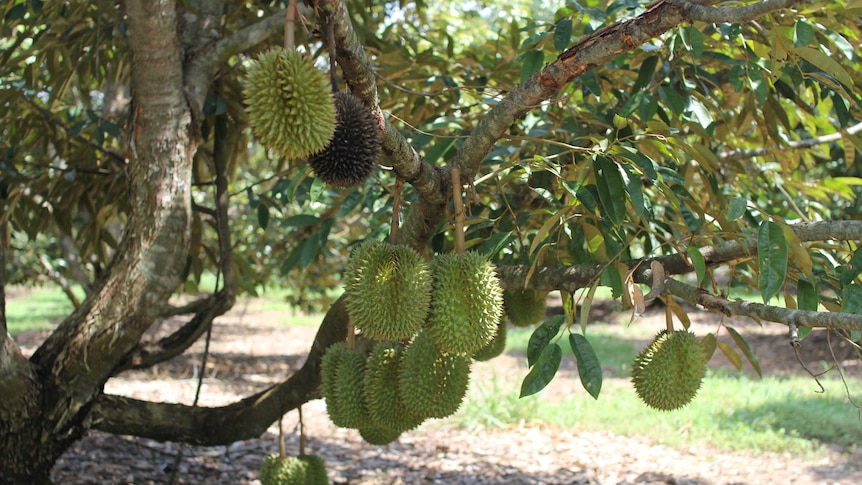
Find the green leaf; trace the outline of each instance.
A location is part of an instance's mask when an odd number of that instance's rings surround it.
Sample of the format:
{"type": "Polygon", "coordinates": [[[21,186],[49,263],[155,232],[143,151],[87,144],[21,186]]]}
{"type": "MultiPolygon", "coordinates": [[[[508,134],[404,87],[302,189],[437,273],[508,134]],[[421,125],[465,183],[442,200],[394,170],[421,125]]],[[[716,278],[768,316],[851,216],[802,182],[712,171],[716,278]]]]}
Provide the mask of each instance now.
{"type": "Polygon", "coordinates": [[[598,399],[599,394],[602,386],[602,369],[596,353],[584,335],[572,333],[569,337],[570,345],[576,357],[578,370],[581,382],[584,388],[594,399],[598,399]]]}
{"type": "Polygon", "coordinates": [[[259,204],[257,208],[257,217],[259,226],[264,230],[266,230],[269,222],[270,215],[268,206],[265,204],[259,204]]]}
{"type": "Polygon", "coordinates": [[[704,49],[704,40],[703,35],[699,29],[693,26],[689,29],[689,41],[692,54],[694,59],[698,59],[702,56],[704,49]]]}
{"type": "Polygon", "coordinates": [[[862,271],[862,248],[858,248],[854,253],[849,262],[841,267],[840,274],[840,280],[842,287],[849,285],[862,271]]]}
{"type": "Polygon", "coordinates": [[[648,56],[642,63],[638,72],[638,77],[632,88],[632,93],[635,93],[648,85],[652,79],[659,60],[658,56],[648,56]]]}
{"type": "Polygon", "coordinates": [[[856,314],[862,314],[862,286],[855,284],[850,284],[844,287],[842,297],[842,312],[856,314]]]}
{"type": "Polygon", "coordinates": [[[731,364],[738,370],[742,370],[742,361],[741,357],[737,354],[735,350],[725,343],[723,342],[717,342],[717,346],[722,352],[731,364]]]}
{"type": "Polygon", "coordinates": [[[762,378],[762,371],[758,360],[748,344],[742,336],[732,327],[725,326],[734,341],[741,350],[754,369],[758,376],[762,378]]]}
{"type": "Polygon", "coordinates": [[[600,282],[597,279],[590,288],[586,295],[581,304],[579,318],[581,330],[583,332],[585,332],[588,321],[591,305],[593,301],[595,294],[597,288],[600,282]]]}
{"type": "Polygon", "coordinates": [[[640,174],[636,172],[633,168],[627,165],[622,165],[627,177],[626,190],[631,201],[632,206],[637,217],[641,217],[645,210],[645,201],[643,193],[642,183],[640,174]]]}
{"type": "Polygon", "coordinates": [[[814,28],[812,25],[805,21],[800,19],[795,24],[793,34],[793,42],[796,47],[803,47],[808,45],[813,41],[815,33],[814,28]]]}
{"type": "Polygon", "coordinates": [[[555,49],[558,51],[563,51],[568,48],[572,32],[572,18],[563,18],[556,23],[556,25],[553,40],[555,49]]]}
{"type": "Polygon", "coordinates": [[[555,315],[535,329],[530,338],[527,348],[527,354],[528,364],[531,368],[535,363],[543,350],[558,334],[562,325],[565,323],[565,317],[562,315],[555,315]]]}
{"type": "Polygon", "coordinates": [[[759,290],[765,304],[778,293],[784,283],[786,277],[788,258],[788,246],[781,226],[771,221],[764,221],[760,226],[758,237],[759,284],[759,290]]]}
{"type": "Polygon", "coordinates": [[[626,215],[626,191],[624,182],[622,176],[616,163],[607,158],[599,155],[594,161],[593,165],[600,201],[604,214],[613,225],[617,226],[621,225],[626,215]]]}
{"type": "Polygon", "coordinates": [[[326,187],[325,183],[322,179],[318,178],[314,178],[313,182],[309,191],[309,200],[312,202],[316,202],[324,191],[326,187]]]}
{"type": "Polygon", "coordinates": [[[810,311],[817,311],[819,304],[819,290],[817,286],[806,280],[800,279],[797,283],[797,304],[799,309],[810,311]]]}
{"type": "Polygon", "coordinates": [[[842,65],[821,51],[813,48],[805,47],[795,48],[795,52],[801,57],[835,79],[842,83],[845,87],[852,88],[854,84],[851,77],[842,65]]]}
{"type": "Polygon", "coordinates": [[[687,246],[686,251],[691,261],[697,275],[698,287],[702,287],[706,279],[707,273],[705,260],[699,249],[693,246],[687,246]]]}
{"type": "Polygon", "coordinates": [[[717,346],[717,342],[714,333],[708,333],[701,338],[700,342],[704,353],[704,357],[707,362],[711,359],[715,351],[717,346]]]}
{"type": "Polygon", "coordinates": [[[658,90],[659,95],[666,105],[676,117],[682,116],[685,106],[685,102],[678,92],[674,89],[668,86],[661,86],[658,90]]]}
{"type": "Polygon", "coordinates": [[[744,198],[735,196],[731,198],[728,206],[727,215],[726,214],[727,219],[732,221],[738,219],[743,216],[747,207],[748,200],[744,198]]]}
{"type": "Polygon", "coordinates": [[[514,238],[512,235],[512,230],[507,232],[503,232],[497,233],[482,242],[478,249],[479,252],[492,257],[498,253],[514,238]]]}
{"type": "Polygon", "coordinates": [[[318,223],[320,221],[319,217],[313,215],[307,214],[296,214],[298,215],[291,216],[282,220],[280,225],[284,227],[304,227],[318,223]]]}
{"type": "Polygon", "coordinates": [[[524,53],[522,56],[521,83],[523,83],[544,66],[544,53],[540,50],[533,50],[524,53]]]}
{"type": "Polygon", "coordinates": [[[521,389],[519,397],[522,398],[536,393],[542,390],[554,377],[560,365],[562,354],[562,348],[556,343],[551,343],[544,348],[538,358],[535,364],[527,375],[522,383],[521,389]]]}

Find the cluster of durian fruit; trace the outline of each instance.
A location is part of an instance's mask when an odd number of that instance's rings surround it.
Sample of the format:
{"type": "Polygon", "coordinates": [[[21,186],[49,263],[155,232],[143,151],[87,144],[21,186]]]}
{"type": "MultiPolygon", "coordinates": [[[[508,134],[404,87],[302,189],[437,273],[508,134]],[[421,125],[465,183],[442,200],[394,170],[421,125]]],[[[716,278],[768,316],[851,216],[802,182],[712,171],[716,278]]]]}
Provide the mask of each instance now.
{"type": "Polygon", "coordinates": [[[292,160],[307,159],[315,175],[331,186],[343,188],[355,186],[365,181],[371,174],[380,151],[380,132],[377,119],[365,105],[349,93],[333,92],[323,72],[316,68],[309,58],[296,51],[277,48],[263,53],[250,63],[246,76],[244,94],[250,126],[256,138],[276,155],[292,160]]]}
{"type": "Polygon", "coordinates": [[[337,426],[356,429],[369,444],[382,445],[395,441],[403,432],[416,428],[428,418],[445,418],[458,410],[467,390],[472,359],[486,360],[502,353],[505,346],[504,298],[494,267],[487,257],[475,252],[437,255],[429,262],[410,247],[367,240],[352,252],[345,269],[346,305],[350,319],[360,338],[352,349],[342,341],[328,348],[321,362],[322,391],[330,418],[337,426]]]}

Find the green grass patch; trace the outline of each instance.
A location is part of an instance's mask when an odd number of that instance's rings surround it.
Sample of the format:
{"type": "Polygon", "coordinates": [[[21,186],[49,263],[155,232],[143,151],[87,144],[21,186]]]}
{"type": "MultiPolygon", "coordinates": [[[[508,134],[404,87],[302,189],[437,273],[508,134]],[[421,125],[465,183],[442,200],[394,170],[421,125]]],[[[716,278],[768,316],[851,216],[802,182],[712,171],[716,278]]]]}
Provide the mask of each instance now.
{"type": "MultiPolygon", "coordinates": [[[[818,394],[818,385],[808,376],[754,380],[742,375],[710,371],[694,401],[683,409],[670,412],[655,411],[643,404],[636,395],[627,376],[631,360],[623,360],[635,349],[626,350],[624,342],[598,331],[587,333],[606,371],[600,398],[596,401],[584,391],[576,374],[566,362],[573,360],[569,351],[557,376],[541,394],[518,400],[520,381],[527,373],[526,363],[518,376],[495,374],[489,379],[474,379],[465,404],[452,420],[456,425],[471,429],[528,424],[539,424],[576,431],[608,431],[625,436],[644,436],[654,442],[674,446],[706,443],[722,450],[787,452],[811,454],[826,450],[823,444],[850,447],[862,441],[862,424],[859,411],[847,401],[843,382],[835,375],[820,379],[827,392],[818,394]]],[[[862,389],[862,379],[847,380],[850,391],[862,389]]]]}
{"type": "MultiPolygon", "coordinates": [[[[73,306],[70,300],[58,287],[46,286],[47,287],[17,288],[9,292],[19,295],[14,298],[7,298],[6,307],[6,313],[8,330],[13,336],[28,330],[49,330],[72,312],[73,306]]],[[[76,291],[76,296],[83,299],[83,291],[76,291]]]]}

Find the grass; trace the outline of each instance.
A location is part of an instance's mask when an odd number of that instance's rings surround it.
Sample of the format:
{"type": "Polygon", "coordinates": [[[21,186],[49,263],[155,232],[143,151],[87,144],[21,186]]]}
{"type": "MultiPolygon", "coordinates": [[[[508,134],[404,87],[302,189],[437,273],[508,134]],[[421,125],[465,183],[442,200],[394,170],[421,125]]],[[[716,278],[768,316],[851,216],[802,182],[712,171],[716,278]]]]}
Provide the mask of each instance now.
{"type": "MultiPolygon", "coordinates": [[[[634,345],[618,336],[610,328],[594,327],[587,334],[602,364],[605,378],[599,399],[595,400],[584,391],[575,372],[571,371],[573,358],[569,350],[565,350],[563,364],[555,379],[541,394],[518,399],[520,382],[528,371],[525,363],[517,376],[496,373],[490,363],[491,378],[473,380],[465,404],[452,419],[457,425],[471,429],[512,426],[531,423],[571,430],[609,431],[619,435],[648,437],[653,442],[675,446],[705,443],[722,450],[814,453],[825,450],[824,444],[853,449],[862,441],[862,423],[859,410],[847,402],[844,385],[838,377],[831,375],[821,379],[827,392],[820,394],[814,380],[807,376],[753,379],[735,372],[722,370],[710,371],[694,401],[683,409],[671,412],[661,412],[650,409],[637,397],[629,381],[630,363],[637,351],[634,345]]],[[[521,358],[531,329],[514,329],[507,344],[507,352],[521,358]]],[[[862,379],[851,379],[847,381],[851,392],[862,389],[862,379]]],[[[649,338],[651,334],[633,336],[649,338]]]]}
{"type": "MultiPolygon", "coordinates": [[[[36,287],[16,289],[15,293],[21,293],[21,296],[6,301],[6,312],[8,332],[14,336],[21,332],[28,330],[48,330],[52,328],[64,318],[72,312],[73,306],[71,302],[63,292],[58,287],[36,287]]],[[[77,291],[77,296],[83,297],[83,291],[77,291]]]]}

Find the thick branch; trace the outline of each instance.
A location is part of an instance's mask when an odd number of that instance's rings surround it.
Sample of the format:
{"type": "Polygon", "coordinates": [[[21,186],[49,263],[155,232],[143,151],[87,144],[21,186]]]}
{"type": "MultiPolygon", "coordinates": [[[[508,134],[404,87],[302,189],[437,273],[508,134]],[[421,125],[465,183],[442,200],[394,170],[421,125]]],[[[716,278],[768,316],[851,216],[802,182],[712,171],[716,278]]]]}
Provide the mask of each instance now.
{"type": "MultiPolygon", "coordinates": [[[[809,148],[815,145],[833,143],[841,139],[844,133],[852,135],[862,132],[862,122],[848,128],[842,132],[794,141],[788,141],[785,146],[777,147],[767,147],[745,150],[736,150],[728,152],[723,152],[717,156],[722,160],[736,160],[746,158],[750,158],[767,155],[772,152],[788,149],[798,149],[809,148]]],[[[856,148],[849,147],[851,150],[856,148]]]]}
{"type": "Polygon", "coordinates": [[[689,21],[697,21],[709,23],[745,23],[777,10],[784,9],[801,2],[798,0],[763,0],[757,3],[740,7],[713,7],[699,4],[686,0],[665,0],[665,2],[676,6],[680,8],[689,21]]]}
{"type": "Polygon", "coordinates": [[[116,434],[127,434],[165,441],[177,441],[206,446],[223,445],[260,436],[270,424],[287,412],[318,396],[318,389],[320,382],[320,360],[326,348],[334,343],[345,339],[347,317],[344,297],[332,304],[319,329],[306,361],[301,369],[284,382],[235,403],[221,407],[196,407],[178,404],[144,401],[120,396],[102,395],[96,401],[92,411],[93,428],[116,434]]]}
{"type": "Polygon", "coordinates": [[[693,304],[702,306],[708,310],[722,313],[728,316],[746,316],[772,322],[817,328],[824,328],[852,330],[862,330],[862,315],[837,312],[818,312],[784,308],[740,300],[731,301],[711,294],[706,291],[686,284],[671,278],[667,278],[664,283],[666,292],[679,297],[693,304]]]}

